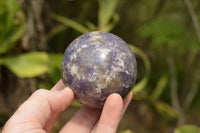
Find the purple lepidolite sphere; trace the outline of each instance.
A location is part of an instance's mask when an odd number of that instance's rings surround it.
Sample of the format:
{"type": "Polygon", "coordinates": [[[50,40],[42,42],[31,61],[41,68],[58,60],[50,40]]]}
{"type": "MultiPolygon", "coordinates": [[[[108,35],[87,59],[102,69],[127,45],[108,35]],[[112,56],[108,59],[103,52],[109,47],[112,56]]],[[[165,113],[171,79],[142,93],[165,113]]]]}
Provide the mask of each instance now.
{"type": "Polygon", "coordinates": [[[107,97],[112,93],[118,93],[124,98],[132,88],[135,82],[136,78],[137,68],[137,64],[133,53],[127,43],[117,36],[110,33],[104,32],[97,31],[88,33],[82,35],[73,41],[66,50],[63,57],[61,69],[62,75],[62,79],[65,85],[69,86],[73,90],[75,97],[77,101],[85,106],[92,108],[102,108],[107,97]]]}

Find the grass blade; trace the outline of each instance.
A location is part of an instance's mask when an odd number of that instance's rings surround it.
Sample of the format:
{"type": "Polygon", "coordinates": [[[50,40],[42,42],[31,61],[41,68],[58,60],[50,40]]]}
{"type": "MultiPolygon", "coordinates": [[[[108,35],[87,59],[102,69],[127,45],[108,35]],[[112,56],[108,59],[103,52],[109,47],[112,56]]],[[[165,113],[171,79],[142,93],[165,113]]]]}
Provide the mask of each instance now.
{"type": "Polygon", "coordinates": [[[51,19],[52,18],[57,21],[66,25],[73,28],[74,29],[82,33],[86,33],[91,31],[80,24],[72,20],[67,18],[54,13],[51,13],[50,17],[51,15],[51,19]]]}

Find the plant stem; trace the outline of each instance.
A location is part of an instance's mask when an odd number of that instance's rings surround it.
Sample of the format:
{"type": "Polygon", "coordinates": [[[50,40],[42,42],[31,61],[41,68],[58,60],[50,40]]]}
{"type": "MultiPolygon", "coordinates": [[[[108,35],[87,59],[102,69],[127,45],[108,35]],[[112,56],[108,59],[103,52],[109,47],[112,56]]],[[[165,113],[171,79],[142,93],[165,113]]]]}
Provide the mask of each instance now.
{"type": "Polygon", "coordinates": [[[195,75],[194,76],[194,80],[191,87],[190,92],[189,90],[188,94],[185,99],[183,106],[184,110],[187,110],[190,106],[196,95],[199,88],[200,75],[199,77],[200,73],[200,69],[198,67],[194,73],[195,75]]]}
{"type": "Polygon", "coordinates": [[[183,124],[185,120],[183,111],[180,105],[180,104],[178,96],[178,91],[177,87],[178,89],[177,82],[176,67],[174,63],[173,59],[170,54],[167,59],[169,67],[170,73],[171,73],[171,77],[170,86],[171,90],[170,93],[171,91],[171,96],[172,104],[173,108],[177,110],[178,114],[179,114],[178,125],[182,125],[183,124]]]}
{"type": "MultiPolygon", "coordinates": [[[[193,100],[194,99],[199,87],[200,76],[198,75],[200,75],[200,71],[198,67],[197,67],[195,72],[194,70],[194,80],[191,88],[187,95],[183,105],[183,107],[186,111],[189,108],[193,100]]],[[[195,12],[193,7],[192,6],[191,0],[184,0],[185,3],[187,7],[193,23],[195,29],[198,37],[199,43],[200,41],[200,25],[198,21],[198,18],[195,12]]],[[[197,53],[196,55],[197,52],[195,52],[194,56],[196,57],[197,53]]]]}
{"type": "Polygon", "coordinates": [[[198,18],[195,12],[193,7],[192,6],[191,0],[184,0],[185,3],[188,9],[190,15],[195,29],[199,40],[200,42],[200,26],[198,20],[198,18]]]}

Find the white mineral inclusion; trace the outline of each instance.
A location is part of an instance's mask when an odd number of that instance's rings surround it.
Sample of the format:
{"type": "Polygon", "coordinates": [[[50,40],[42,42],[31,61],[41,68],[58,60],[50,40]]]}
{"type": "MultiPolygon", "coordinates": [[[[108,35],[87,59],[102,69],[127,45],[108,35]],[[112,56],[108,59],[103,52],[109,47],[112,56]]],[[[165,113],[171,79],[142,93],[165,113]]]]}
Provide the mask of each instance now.
{"type": "MultiPolygon", "coordinates": [[[[102,43],[105,39],[101,36],[102,35],[98,33],[100,32],[91,32],[90,37],[90,41],[95,42],[99,42],[102,41],[102,43]]],[[[91,44],[92,44],[92,43],[91,42],[91,44]]],[[[96,43],[94,43],[94,44],[95,44],[96,43]]]]}
{"type": "Polygon", "coordinates": [[[97,35],[90,38],[93,40],[98,40],[103,39],[101,36],[97,35]]]}
{"type": "Polygon", "coordinates": [[[107,96],[112,93],[118,93],[124,98],[132,88],[135,82],[136,78],[137,69],[135,57],[133,53],[126,43],[120,38],[110,33],[95,31],[82,35],[70,44],[69,48],[66,51],[63,58],[61,70],[62,70],[62,78],[64,83],[70,87],[71,87],[78,102],[88,107],[95,108],[102,108],[107,96]]]}
{"type": "Polygon", "coordinates": [[[109,53],[111,51],[108,49],[101,49],[99,50],[101,54],[100,55],[101,59],[105,59],[109,53]]]}
{"type": "MultiPolygon", "coordinates": [[[[70,71],[73,76],[78,74],[78,68],[74,63],[71,67],[71,70],[70,71]]],[[[80,79],[80,77],[76,77],[79,79],[80,79]]]]}
{"type": "Polygon", "coordinates": [[[103,58],[104,60],[106,56],[103,52],[101,55],[102,60],[103,58]]]}

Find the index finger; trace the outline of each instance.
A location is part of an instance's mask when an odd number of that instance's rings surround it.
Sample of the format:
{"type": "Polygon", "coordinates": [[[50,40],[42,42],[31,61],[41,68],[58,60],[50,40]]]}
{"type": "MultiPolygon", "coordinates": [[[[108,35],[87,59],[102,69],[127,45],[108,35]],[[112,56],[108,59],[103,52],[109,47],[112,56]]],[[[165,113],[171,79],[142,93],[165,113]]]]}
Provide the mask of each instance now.
{"type": "Polygon", "coordinates": [[[116,131],[122,116],[127,108],[132,98],[132,92],[130,92],[127,97],[123,100],[119,94],[112,94],[108,97],[106,101],[100,118],[98,123],[94,129],[95,133],[101,133],[102,131],[111,133],[115,133],[116,131]]]}
{"type": "Polygon", "coordinates": [[[63,90],[66,86],[63,82],[61,78],[52,88],[51,91],[58,91],[63,90]]]}

